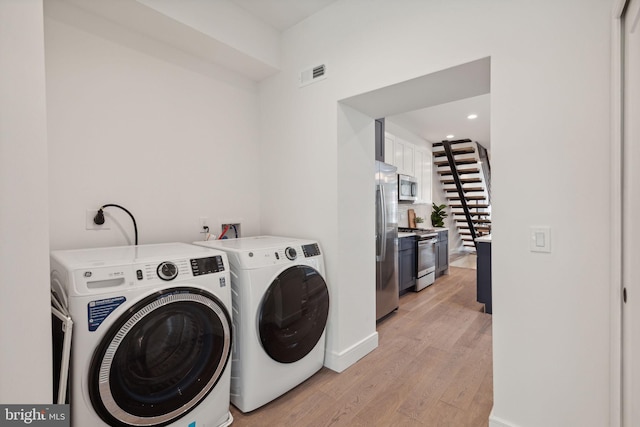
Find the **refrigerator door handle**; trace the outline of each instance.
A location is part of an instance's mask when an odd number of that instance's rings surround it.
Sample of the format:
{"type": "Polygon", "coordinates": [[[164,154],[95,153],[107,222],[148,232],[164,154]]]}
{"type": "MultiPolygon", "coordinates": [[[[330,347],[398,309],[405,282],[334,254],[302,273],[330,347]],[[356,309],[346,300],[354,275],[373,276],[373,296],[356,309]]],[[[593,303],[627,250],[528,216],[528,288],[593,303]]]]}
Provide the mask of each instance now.
{"type": "Polygon", "coordinates": [[[380,193],[380,185],[376,185],[376,262],[380,260],[380,250],[382,247],[380,241],[381,237],[380,224],[382,221],[382,215],[380,211],[382,201],[380,193]]]}
{"type": "Polygon", "coordinates": [[[386,196],[384,186],[380,185],[380,201],[381,219],[381,243],[382,241],[381,247],[380,260],[384,260],[386,258],[387,242],[387,217],[386,196]]]}
{"type": "Polygon", "coordinates": [[[375,236],[377,240],[376,243],[376,260],[378,263],[381,259],[382,245],[382,212],[381,214],[383,203],[381,185],[377,185],[376,192],[376,198],[377,196],[376,205],[376,232],[375,236]]]}

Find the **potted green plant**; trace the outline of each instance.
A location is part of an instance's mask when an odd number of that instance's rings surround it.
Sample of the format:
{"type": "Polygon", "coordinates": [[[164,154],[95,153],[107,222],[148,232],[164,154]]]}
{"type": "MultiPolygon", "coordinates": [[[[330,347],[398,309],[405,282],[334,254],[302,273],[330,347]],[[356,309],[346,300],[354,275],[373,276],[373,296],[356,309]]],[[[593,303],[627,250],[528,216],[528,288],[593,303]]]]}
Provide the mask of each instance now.
{"type": "Polygon", "coordinates": [[[434,227],[444,227],[444,218],[448,216],[448,214],[445,210],[447,206],[445,204],[437,205],[433,202],[432,204],[433,209],[431,215],[431,222],[434,227]]]}
{"type": "Polygon", "coordinates": [[[415,219],[416,227],[421,228],[421,224],[424,223],[424,218],[416,216],[415,219]]]}

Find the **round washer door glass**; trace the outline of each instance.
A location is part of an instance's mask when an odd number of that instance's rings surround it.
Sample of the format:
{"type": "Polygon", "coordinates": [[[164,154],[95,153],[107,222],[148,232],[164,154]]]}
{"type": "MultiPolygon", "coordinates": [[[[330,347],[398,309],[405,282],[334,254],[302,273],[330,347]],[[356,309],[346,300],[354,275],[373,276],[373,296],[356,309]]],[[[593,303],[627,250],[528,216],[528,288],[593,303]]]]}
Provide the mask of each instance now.
{"type": "Polygon", "coordinates": [[[262,345],[267,354],[273,359],[282,363],[293,363],[303,358],[316,346],[324,331],[327,321],[329,306],[329,298],[328,289],[324,280],[318,271],[308,266],[298,265],[289,268],[281,273],[271,284],[266,292],[259,310],[259,334],[262,345]]]}
{"type": "Polygon", "coordinates": [[[160,426],[168,424],[185,415],[202,401],[215,386],[226,367],[229,359],[232,336],[230,317],[222,303],[212,294],[196,288],[179,287],[160,291],[134,305],[108,331],[94,354],[90,368],[89,393],[94,408],[100,417],[110,426],[160,426]]]}

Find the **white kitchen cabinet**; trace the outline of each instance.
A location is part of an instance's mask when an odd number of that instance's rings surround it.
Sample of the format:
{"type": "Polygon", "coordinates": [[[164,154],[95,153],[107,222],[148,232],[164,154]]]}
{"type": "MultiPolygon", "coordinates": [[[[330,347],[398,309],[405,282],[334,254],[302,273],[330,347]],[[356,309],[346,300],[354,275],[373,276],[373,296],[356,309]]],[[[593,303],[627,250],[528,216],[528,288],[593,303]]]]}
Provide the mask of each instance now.
{"type": "Polygon", "coordinates": [[[432,153],[427,149],[418,148],[416,147],[414,151],[414,171],[418,186],[418,203],[431,203],[432,199],[432,153]]]}
{"type": "Polygon", "coordinates": [[[415,175],[415,166],[414,162],[415,152],[415,146],[395,136],[394,145],[394,164],[398,169],[398,173],[413,176],[415,175]]]}
{"type": "Polygon", "coordinates": [[[384,162],[392,165],[397,166],[395,163],[395,138],[392,134],[385,133],[384,152],[384,162]]]}
{"type": "Polygon", "coordinates": [[[393,134],[385,133],[385,162],[397,166],[397,173],[413,176],[416,178],[418,185],[418,203],[431,203],[432,199],[432,154],[430,150],[426,148],[422,148],[399,138],[393,134]]]}

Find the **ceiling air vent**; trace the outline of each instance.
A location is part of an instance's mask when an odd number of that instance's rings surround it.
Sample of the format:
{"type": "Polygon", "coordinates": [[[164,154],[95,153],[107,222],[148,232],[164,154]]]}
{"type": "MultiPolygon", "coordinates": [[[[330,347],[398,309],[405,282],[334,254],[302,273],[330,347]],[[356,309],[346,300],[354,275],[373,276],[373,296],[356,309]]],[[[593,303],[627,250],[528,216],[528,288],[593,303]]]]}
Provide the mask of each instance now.
{"type": "Polygon", "coordinates": [[[318,81],[326,79],[326,64],[322,64],[303,70],[300,74],[299,83],[299,87],[302,87],[318,81]]]}

